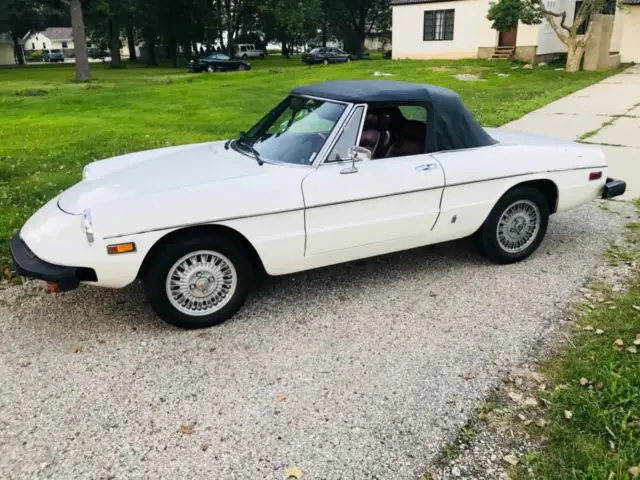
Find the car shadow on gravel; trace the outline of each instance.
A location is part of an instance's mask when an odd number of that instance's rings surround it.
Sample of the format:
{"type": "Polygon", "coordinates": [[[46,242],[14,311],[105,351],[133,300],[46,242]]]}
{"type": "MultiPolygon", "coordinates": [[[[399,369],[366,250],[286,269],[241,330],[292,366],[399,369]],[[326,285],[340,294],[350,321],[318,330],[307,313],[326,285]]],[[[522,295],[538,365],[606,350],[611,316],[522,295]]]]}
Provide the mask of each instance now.
{"type": "MultiPolygon", "coordinates": [[[[223,324],[228,326],[238,323],[260,321],[264,317],[297,317],[322,315],[324,306],[328,308],[354,298],[362,290],[378,292],[383,297],[400,282],[413,278],[418,279],[433,268],[450,270],[491,264],[478,253],[473,242],[469,238],[458,241],[443,243],[293,274],[275,277],[265,276],[258,282],[244,307],[231,319],[223,324]]],[[[20,315],[20,322],[34,321],[34,328],[41,329],[47,325],[62,332],[72,329],[78,333],[83,330],[97,336],[103,331],[152,331],[181,332],[176,328],[162,322],[154,313],[146,300],[141,282],[137,282],[122,289],[108,289],[83,285],[75,291],[52,295],[44,294],[43,282],[30,282],[29,287],[18,294],[18,312],[28,298],[41,300],[35,315],[20,315]],[[42,316],[55,317],[55,322],[42,322],[42,316]]]]}

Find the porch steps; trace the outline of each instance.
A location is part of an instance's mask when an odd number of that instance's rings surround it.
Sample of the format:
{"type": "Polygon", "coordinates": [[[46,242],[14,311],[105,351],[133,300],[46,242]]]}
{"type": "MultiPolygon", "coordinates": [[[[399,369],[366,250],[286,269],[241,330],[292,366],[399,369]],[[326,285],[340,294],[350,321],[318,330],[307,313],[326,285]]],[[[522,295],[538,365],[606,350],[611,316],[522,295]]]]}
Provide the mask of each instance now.
{"type": "Polygon", "coordinates": [[[511,46],[497,46],[499,47],[495,47],[493,55],[492,54],[491,59],[502,59],[506,60],[510,58],[513,54],[515,50],[515,47],[511,46]]]}

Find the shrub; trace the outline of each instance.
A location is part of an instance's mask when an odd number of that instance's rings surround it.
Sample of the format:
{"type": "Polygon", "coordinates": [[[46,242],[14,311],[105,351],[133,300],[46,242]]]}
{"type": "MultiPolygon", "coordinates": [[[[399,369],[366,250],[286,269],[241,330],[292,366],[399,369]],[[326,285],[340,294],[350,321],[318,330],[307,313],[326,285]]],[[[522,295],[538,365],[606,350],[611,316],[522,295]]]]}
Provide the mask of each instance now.
{"type": "Polygon", "coordinates": [[[27,59],[28,62],[38,62],[42,61],[43,54],[39,51],[33,51],[28,54],[27,59]]]}

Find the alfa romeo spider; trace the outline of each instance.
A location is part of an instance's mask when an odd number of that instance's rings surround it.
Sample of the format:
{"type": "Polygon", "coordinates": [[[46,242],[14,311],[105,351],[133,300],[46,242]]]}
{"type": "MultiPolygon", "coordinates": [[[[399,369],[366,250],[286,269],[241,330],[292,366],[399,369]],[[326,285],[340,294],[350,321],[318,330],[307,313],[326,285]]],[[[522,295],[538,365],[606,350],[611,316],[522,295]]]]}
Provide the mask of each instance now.
{"type": "Polygon", "coordinates": [[[625,182],[607,177],[607,162],[600,147],[480,126],[454,92],[436,86],[385,81],[334,81],[295,88],[287,97],[247,131],[230,140],[157,149],[92,162],[84,168],[81,181],[48,202],[30,218],[12,240],[11,250],[18,273],[50,282],[61,291],[73,290],[81,283],[120,289],[140,278],[151,306],[163,320],[182,328],[207,328],[231,317],[243,304],[259,274],[281,275],[471,236],[490,260],[502,264],[521,261],[533,253],[544,239],[550,215],[599,198],[611,198],[625,193],[625,182]]]}

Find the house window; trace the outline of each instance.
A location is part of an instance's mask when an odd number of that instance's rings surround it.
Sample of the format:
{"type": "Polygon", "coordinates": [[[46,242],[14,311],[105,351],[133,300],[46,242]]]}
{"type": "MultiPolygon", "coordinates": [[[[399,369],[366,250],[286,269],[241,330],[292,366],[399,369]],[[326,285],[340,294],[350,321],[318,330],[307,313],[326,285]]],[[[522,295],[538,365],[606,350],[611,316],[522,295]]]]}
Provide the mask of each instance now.
{"type": "Polygon", "coordinates": [[[68,48],[68,43],[65,41],[63,41],[62,44],[62,48],[66,48],[64,49],[68,48]]]}
{"type": "Polygon", "coordinates": [[[32,50],[35,50],[36,48],[35,42],[32,42],[32,50]]]}
{"type": "Polygon", "coordinates": [[[446,10],[424,11],[424,33],[423,37],[424,41],[454,40],[453,39],[455,9],[446,10]]]}
{"type": "Polygon", "coordinates": [[[87,48],[91,48],[92,45],[91,42],[87,41],[86,46],[87,48]]]}
{"type": "Polygon", "coordinates": [[[44,48],[46,51],[47,46],[46,48],[46,44],[47,43],[43,42],[43,50],[44,48]]]}
{"type": "MultiPolygon", "coordinates": [[[[605,0],[601,8],[599,13],[607,15],[615,15],[616,9],[617,8],[615,0],[605,0]]],[[[578,28],[576,32],[579,35],[585,35],[589,24],[589,18],[586,18],[578,28]]],[[[580,10],[580,9],[584,2],[581,0],[576,1],[574,15],[574,22],[580,10]]]]}
{"type": "MultiPolygon", "coordinates": [[[[545,5],[546,9],[553,12],[556,12],[556,0],[546,0],[545,5]]],[[[543,30],[545,34],[549,34],[554,33],[554,31],[550,23],[549,24],[549,20],[545,20],[544,26],[543,30]]]]}

